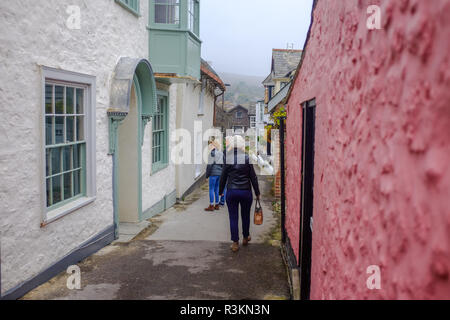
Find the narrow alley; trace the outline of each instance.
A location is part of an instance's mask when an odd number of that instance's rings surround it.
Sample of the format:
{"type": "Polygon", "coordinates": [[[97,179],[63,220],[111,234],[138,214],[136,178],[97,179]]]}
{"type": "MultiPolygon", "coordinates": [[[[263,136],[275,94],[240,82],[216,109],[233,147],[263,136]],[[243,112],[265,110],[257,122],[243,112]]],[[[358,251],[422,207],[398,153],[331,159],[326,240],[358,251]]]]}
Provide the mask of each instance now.
{"type": "Polygon", "coordinates": [[[24,296],[24,300],[152,300],[288,300],[290,296],[285,267],[280,252],[280,244],[277,235],[279,222],[272,208],[272,198],[270,194],[271,178],[259,176],[263,196],[262,201],[265,217],[263,226],[251,225],[252,241],[248,247],[242,247],[236,255],[230,251],[228,212],[226,207],[213,213],[207,213],[203,209],[208,202],[207,185],[202,186],[181,203],[150,220],[150,225],[132,239],[122,238],[78,264],[81,270],[81,290],[69,290],[66,285],[69,275],[64,272],[24,296]]]}
{"type": "Polygon", "coordinates": [[[199,309],[215,306],[219,319],[252,314],[258,319],[275,319],[291,305],[295,313],[305,315],[304,300],[450,300],[450,0],[342,0],[95,0],[0,1],[0,301],[93,300],[144,301],[147,310],[167,309],[173,313],[164,319],[184,319],[194,314],[184,305],[195,304],[199,309]]]}

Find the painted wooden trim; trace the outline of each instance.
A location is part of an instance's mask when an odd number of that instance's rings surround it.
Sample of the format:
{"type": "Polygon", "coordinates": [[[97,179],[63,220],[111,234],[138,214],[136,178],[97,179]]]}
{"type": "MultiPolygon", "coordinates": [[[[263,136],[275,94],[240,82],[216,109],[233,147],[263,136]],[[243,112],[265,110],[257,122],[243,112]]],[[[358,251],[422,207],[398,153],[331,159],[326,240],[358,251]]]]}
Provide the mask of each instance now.
{"type": "MultiPolygon", "coordinates": [[[[169,146],[170,124],[170,120],[169,122],[170,114],[170,96],[168,91],[158,90],[156,92],[157,97],[162,96],[166,98],[166,108],[165,123],[166,133],[164,141],[164,160],[156,163],[152,163],[152,175],[157,173],[165,169],[169,166],[169,146]]],[[[152,133],[153,131],[153,122],[152,120],[152,133]]],[[[152,144],[153,142],[153,132],[152,134],[152,144]]],[[[154,152],[152,147],[152,153],[154,152]]],[[[153,158],[153,154],[152,154],[152,158],[153,158]]]]}
{"type": "Polygon", "coordinates": [[[41,223],[41,228],[42,228],[53,222],[58,220],[71,213],[96,201],[96,197],[90,198],[79,196],[81,197],[76,197],[68,200],[68,203],[60,207],[53,209],[47,213],[46,220],[41,223]]]}
{"type": "Polygon", "coordinates": [[[70,253],[52,265],[35,276],[15,287],[9,290],[3,295],[1,296],[0,300],[15,300],[20,298],[30,291],[51,279],[55,276],[64,271],[70,266],[78,263],[108,245],[114,241],[114,226],[110,226],[89,240],[79,246],[70,253]]]}
{"type": "Polygon", "coordinates": [[[138,200],[137,198],[138,204],[138,219],[142,219],[142,149],[143,133],[142,110],[143,106],[142,105],[143,101],[142,94],[138,78],[138,77],[135,73],[133,80],[137,100],[138,128],[137,140],[138,156],[138,165],[137,163],[138,169],[138,200]]]}
{"type": "MultiPolygon", "coordinates": [[[[131,3],[131,5],[125,2],[125,0],[116,0],[114,1],[125,9],[129,11],[134,15],[137,17],[139,17],[141,16],[140,11],[140,0],[133,0],[135,1],[136,1],[134,7],[131,3]]],[[[130,0],[130,1],[134,1],[132,0],[130,0]]]]}
{"type": "Polygon", "coordinates": [[[46,203],[46,171],[45,138],[45,84],[47,80],[60,81],[70,83],[81,84],[86,86],[84,98],[85,108],[85,115],[84,119],[86,140],[85,147],[86,156],[84,158],[86,162],[83,166],[85,173],[85,181],[80,185],[84,187],[83,193],[90,203],[95,200],[96,196],[96,77],[94,76],[49,67],[45,66],[41,66],[41,117],[40,121],[41,139],[40,143],[41,161],[41,220],[41,226],[45,225],[79,209],[85,205],[80,206],[77,202],[78,198],[74,198],[62,207],[65,209],[49,219],[48,216],[55,210],[60,210],[60,208],[52,209],[48,209],[46,203]],[[68,207],[72,204],[73,208],[68,207]]]}

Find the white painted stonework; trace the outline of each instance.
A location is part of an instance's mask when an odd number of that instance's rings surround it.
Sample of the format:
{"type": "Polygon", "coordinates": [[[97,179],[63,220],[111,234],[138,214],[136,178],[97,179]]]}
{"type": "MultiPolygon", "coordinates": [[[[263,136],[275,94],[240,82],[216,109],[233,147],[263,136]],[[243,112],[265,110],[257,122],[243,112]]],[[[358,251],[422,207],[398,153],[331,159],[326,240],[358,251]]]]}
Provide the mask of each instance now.
{"type": "MultiPolygon", "coordinates": [[[[173,192],[176,188],[175,181],[175,166],[170,160],[170,153],[172,146],[169,139],[169,161],[168,166],[164,169],[152,174],[152,133],[153,123],[149,123],[146,127],[142,152],[142,208],[143,212],[149,209],[166,196],[173,192]]],[[[157,83],[158,90],[169,91],[169,134],[176,129],[176,85],[172,85],[168,86],[157,83]]]]}
{"type": "MultiPolygon", "coordinates": [[[[121,57],[148,58],[148,1],[140,1],[140,17],[135,16],[112,0],[83,1],[79,0],[34,0],[31,13],[29,0],[0,1],[0,73],[0,103],[2,114],[0,122],[0,198],[1,266],[1,289],[3,294],[38,274],[105,229],[113,225],[112,172],[112,157],[108,154],[109,138],[107,110],[109,106],[111,84],[114,68],[121,57]],[[44,146],[40,138],[43,130],[41,65],[84,74],[96,77],[96,198],[94,202],[44,227],[40,227],[44,213],[41,209],[45,196],[42,180],[42,161],[44,146]],[[69,5],[79,6],[81,15],[81,30],[74,30],[66,27],[68,16],[66,10],[69,5]]],[[[142,161],[143,175],[143,211],[175,189],[175,169],[172,165],[153,176],[149,175],[151,168],[151,125],[146,128],[142,161]]],[[[176,99],[170,99],[170,129],[174,129],[176,118],[176,99]]],[[[170,96],[176,95],[176,87],[170,88],[170,96]]]]}
{"type": "Polygon", "coordinates": [[[201,85],[199,84],[187,83],[189,84],[177,84],[178,95],[177,108],[177,116],[176,120],[177,128],[182,128],[187,130],[192,133],[191,138],[191,158],[192,164],[181,164],[176,167],[177,198],[181,198],[195,182],[205,174],[206,168],[206,161],[202,162],[199,176],[194,163],[195,157],[195,142],[194,125],[196,121],[202,124],[202,134],[203,138],[202,145],[203,153],[207,148],[208,137],[207,130],[212,128],[213,124],[214,108],[214,97],[212,92],[205,90],[203,101],[203,108],[199,108],[201,85]],[[199,114],[200,109],[203,113],[199,114]]]}

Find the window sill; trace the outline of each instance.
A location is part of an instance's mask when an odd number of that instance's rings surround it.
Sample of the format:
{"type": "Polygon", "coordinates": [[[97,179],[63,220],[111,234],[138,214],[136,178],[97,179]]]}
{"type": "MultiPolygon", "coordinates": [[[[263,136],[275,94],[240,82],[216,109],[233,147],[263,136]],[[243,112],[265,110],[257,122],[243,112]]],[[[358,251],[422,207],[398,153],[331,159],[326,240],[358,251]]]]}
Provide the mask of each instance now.
{"type": "Polygon", "coordinates": [[[152,167],[152,175],[153,175],[167,168],[170,165],[167,163],[156,163],[158,164],[153,164],[152,167]]]}
{"type": "Polygon", "coordinates": [[[199,43],[200,43],[201,45],[202,41],[199,36],[195,34],[195,33],[188,29],[181,28],[179,25],[163,24],[150,24],[152,25],[147,25],[147,29],[149,30],[160,31],[171,31],[188,33],[191,37],[199,43]]]}
{"type": "Polygon", "coordinates": [[[137,11],[130,7],[118,0],[115,0],[115,2],[128,11],[138,18],[141,17],[141,14],[137,11]]]}
{"type": "Polygon", "coordinates": [[[82,197],[59,208],[50,211],[46,213],[46,217],[44,221],[41,223],[41,228],[42,228],[55,221],[60,219],[65,216],[73,212],[94,202],[97,199],[94,197],[90,198],[86,197],[82,197]]]}

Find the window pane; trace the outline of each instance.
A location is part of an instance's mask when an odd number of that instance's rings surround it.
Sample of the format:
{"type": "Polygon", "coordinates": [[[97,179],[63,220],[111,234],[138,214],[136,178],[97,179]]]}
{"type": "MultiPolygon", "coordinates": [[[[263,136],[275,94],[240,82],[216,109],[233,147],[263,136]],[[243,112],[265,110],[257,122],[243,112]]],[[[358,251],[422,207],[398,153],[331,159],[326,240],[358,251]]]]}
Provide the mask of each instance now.
{"type": "Polygon", "coordinates": [[[158,120],[159,116],[157,115],[154,116],[153,127],[153,131],[155,131],[159,130],[158,125],[158,120]]]}
{"type": "Polygon", "coordinates": [[[80,168],[81,164],[80,157],[81,151],[80,153],[81,146],[79,145],[77,145],[73,147],[73,168],[75,169],[80,168]]]}
{"type": "Polygon", "coordinates": [[[77,122],[76,127],[77,125],[77,141],[83,141],[84,139],[84,117],[82,116],[78,116],[76,120],[77,122]]]}
{"type": "Polygon", "coordinates": [[[168,6],[168,22],[166,23],[173,24],[178,24],[179,22],[179,6],[171,5],[173,6],[168,6]]]}
{"type": "Polygon", "coordinates": [[[46,145],[52,145],[53,143],[53,117],[49,116],[51,117],[46,117],[46,145]]]}
{"type": "Polygon", "coordinates": [[[66,120],[66,141],[69,142],[73,142],[75,141],[74,130],[74,124],[75,118],[73,117],[67,117],[66,120]]]}
{"type": "Polygon", "coordinates": [[[63,148],[63,171],[68,171],[72,169],[71,166],[71,157],[72,159],[71,151],[72,147],[70,146],[63,148]]]}
{"type": "Polygon", "coordinates": [[[155,23],[174,24],[179,24],[179,0],[155,0],[155,23]]]}
{"type": "Polygon", "coordinates": [[[46,195],[47,203],[47,207],[51,206],[51,185],[52,181],[51,181],[52,179],[50,178],[48,179],[46,179],[46,195]]]}
{"type": "Polygon", "coordinates": [[[69,114],[73,114],[75,109],[74,106],[74,100],[75,102],[74,95],[75,89],[70,87],[67,87],[66,90],[66,113],[69,114]]]}
{"type": "Polygon", "coordinates": [[[51,149],[47,149],[46,152],[46,176],[50,176],[51,174],[50,175],[51,167],[51,149]]]}
{"type": "Polygon", "coordinates": [[[52,179],[52,183],[53,201],[53,205],[58,203],[61,202],[62,198],[61,189],[61,174],[60,176],[54,177],[52,179]]]}
{"type": "Polygon", "coordinates": [[[68,173],[64,174],[64,199],[70,199],[72,196],[72,173],[68,173]]]}
{"type": "Polygon", "coordinates": [[[64,143],[64,117],[62,116],[58,116],[60,117],[55,117],[55,144],[59,144],[64,143]]]}
{"type": "Polygon", "coordinates": [[[58,114],[63,114],[64,112],[64,87],[60,86],[55,86],[55,113],[58,114]]]}
{"type": "Polygon", "coordinates": [[[61,172],[61,159],[60,148],[53,148],[55,149],[51,149],[52,165],[52,175],[57,174],[61,172]]]}
{"type": "Polygon", "coordinates": [[[83,114],[84,112],[84,90],[82,89],[76,89],[76,113],[79,114],[83,114]]]}
{"type": "Polygon", "coordinates": [[[167,7],[166,5],[157,5],[156,3],[155,8],[155,23],[167,23],[167,17],[166,13],[167,7]]]}
{"type": "Polygon", "coordinates": [[[80,170],[73,172],[74,182],[74,196],[79,195],[81,192],[80,182],[81,178],[81,170],[80,170]]]}
{"type": "Polygon", "coordinates": [[[45,104],[46,114],[53,114],[52,98],[53,96],[53,86],[51,85],[46,85],[45,88],[45,104]]]}

